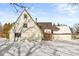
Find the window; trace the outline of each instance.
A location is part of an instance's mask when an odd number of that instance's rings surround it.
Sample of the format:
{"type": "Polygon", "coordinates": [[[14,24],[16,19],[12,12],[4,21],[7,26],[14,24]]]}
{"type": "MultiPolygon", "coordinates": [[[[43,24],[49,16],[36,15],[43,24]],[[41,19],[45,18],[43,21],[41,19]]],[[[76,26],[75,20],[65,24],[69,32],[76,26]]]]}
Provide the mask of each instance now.
{"type": "Polygon", "coordinates": [[[38,27],[41,28],[41,26],[38,27]]]}
{"type": "Polygon", "coordinates": [[[15,33],[15,37],[21,37],[21,33],[15,33]]]}
{"type": "Polygon", "coordinates": [[[25,22],[23,25],[24,28],[27,28],[27,24],[25,22]]]}
{"type": "Polygon", "coordinates": [[[44,29],[45,34],[46,33],[50,33],[48,34],[52,33],[51,30],[52,29],[44,29]]]}
{"type": "Polygon", "coordinates": [[[24,18],[27,18],[27,16],[28,15],[24,14],[24,18]]]}

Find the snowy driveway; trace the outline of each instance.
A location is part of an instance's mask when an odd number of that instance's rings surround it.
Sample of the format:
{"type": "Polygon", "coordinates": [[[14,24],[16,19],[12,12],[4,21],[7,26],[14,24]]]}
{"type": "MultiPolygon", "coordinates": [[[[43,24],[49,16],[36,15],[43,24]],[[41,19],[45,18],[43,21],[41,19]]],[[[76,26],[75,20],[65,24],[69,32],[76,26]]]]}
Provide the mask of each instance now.
{"type": "Polygon", "coordinates": [[[38,43],[37,41],[37,43],[33,42],[21,41],[23,42],[12,42],[5,40],[0,40],[0,56],[79,56],[79,41],[77,40],[78,41],[73,40],[71,41],[61,40],[47,41],[43,41],[38,43]]]}

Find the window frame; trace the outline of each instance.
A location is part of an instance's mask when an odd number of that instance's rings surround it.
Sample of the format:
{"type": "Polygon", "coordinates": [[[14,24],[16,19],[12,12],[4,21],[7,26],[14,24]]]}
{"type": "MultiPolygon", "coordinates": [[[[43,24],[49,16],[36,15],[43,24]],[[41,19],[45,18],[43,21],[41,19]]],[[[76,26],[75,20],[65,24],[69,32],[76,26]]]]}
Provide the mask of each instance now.
{"type": "Polygon", "coordinates": [[[21,33],[15,33],[15,35],[14,33],[15,37],[21,37],[21,33]]]}
{"type": "Polygon", "coordinates": [[[27,23],[24,23],[23,26],[23,28],[27,28],[27,23]]]}

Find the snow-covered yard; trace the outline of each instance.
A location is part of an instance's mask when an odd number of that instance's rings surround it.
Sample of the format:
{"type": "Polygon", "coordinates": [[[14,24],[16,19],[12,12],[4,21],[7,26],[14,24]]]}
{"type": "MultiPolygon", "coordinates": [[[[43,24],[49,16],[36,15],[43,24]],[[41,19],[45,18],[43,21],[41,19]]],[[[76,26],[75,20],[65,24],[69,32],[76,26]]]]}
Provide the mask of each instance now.
{"type": "Polygon", "coordinates": [[[26,40],[17,42],[13,42],[6,40],[0,39],[0,56],[78,56],[79,54],[79,40],[72,40],[68,41],[64,40],[57,40],[49,41],[35,42],[29,42],[26,40]]]}

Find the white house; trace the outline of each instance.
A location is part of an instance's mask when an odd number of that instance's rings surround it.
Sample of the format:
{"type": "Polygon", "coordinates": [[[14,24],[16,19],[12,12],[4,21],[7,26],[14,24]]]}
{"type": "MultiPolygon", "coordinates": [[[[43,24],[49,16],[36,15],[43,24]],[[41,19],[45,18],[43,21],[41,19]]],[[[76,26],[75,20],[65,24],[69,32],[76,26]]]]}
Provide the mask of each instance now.
{"type": "Polygon", "coordinates": [[[57,29],[58,30],[54,29],[56,30],[53,30],[53,38],[59,40],[57,39],[62,40],[71,40],[72,38],[72,33],[69,27],[67,26],[59,25],[61,26],[56,26],[57,29]]]}
{"type": "Polygon", "coordinates": [[[26,39],[30,41],[36,40],[37,41],[41,41],[41,40],[43,36],[42,32],[38,26],[37,25],[37,24],[32,18],[28,12],[24,9],[22,13],[20,15],[17,20],[14,24],[10,32],[10,39],[13,40],[19,40],[26,39]]]}

